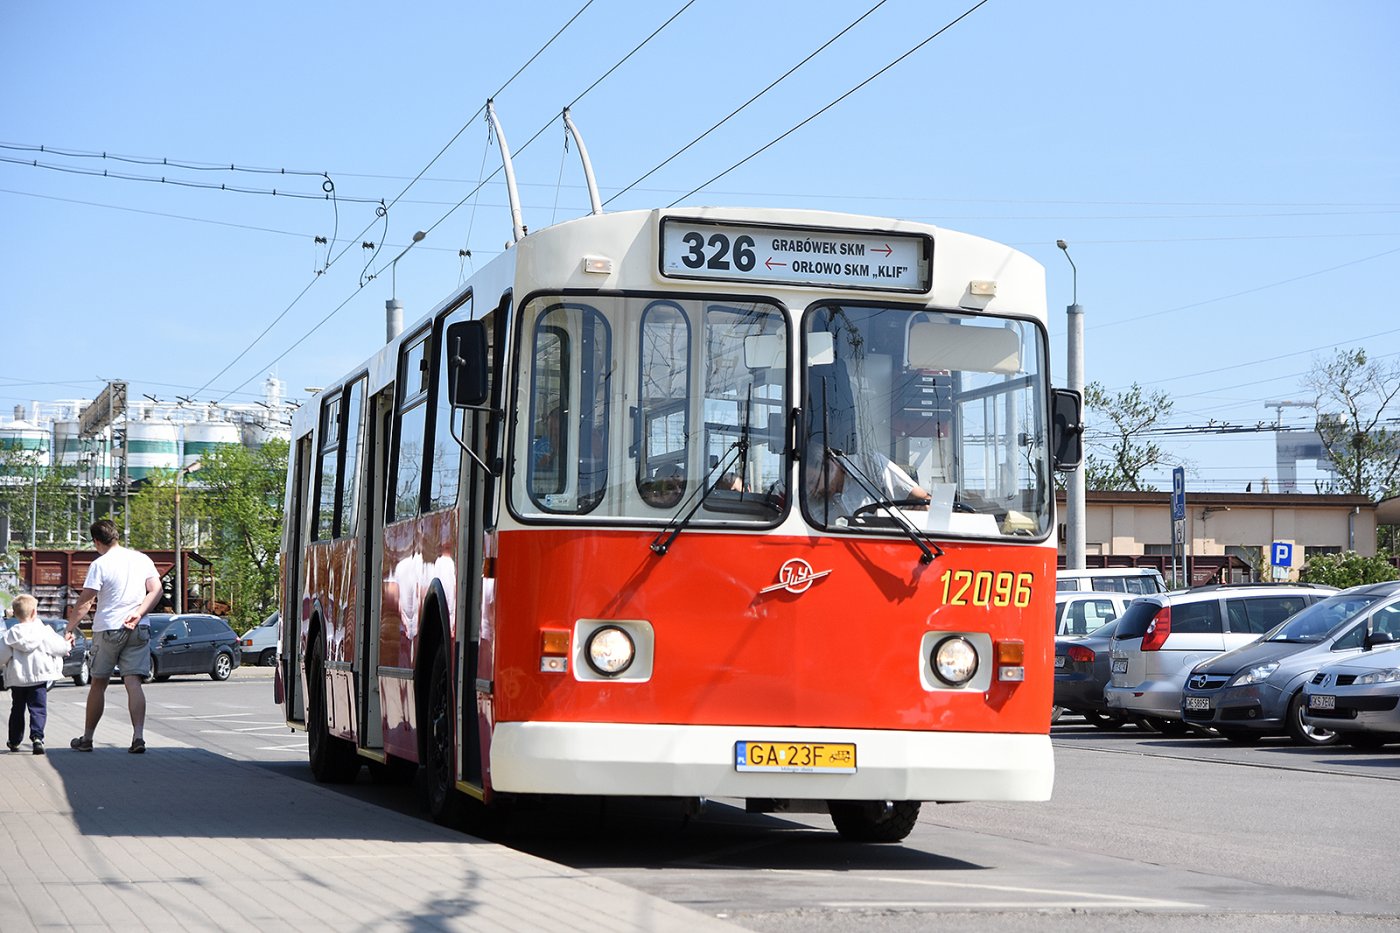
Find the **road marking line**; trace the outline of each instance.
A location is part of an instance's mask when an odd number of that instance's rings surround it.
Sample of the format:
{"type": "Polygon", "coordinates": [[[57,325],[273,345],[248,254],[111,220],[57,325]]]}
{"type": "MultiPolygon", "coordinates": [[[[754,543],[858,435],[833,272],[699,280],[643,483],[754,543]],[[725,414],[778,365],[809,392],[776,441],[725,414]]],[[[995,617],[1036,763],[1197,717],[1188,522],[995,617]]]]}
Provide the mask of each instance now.
{"type": "MultiPolygon", "coordinates": [[[[926,879],[863,875],[871,880],[893,884],[903,884],[1019,894],[1048,895],[1058,899],[1047,903],[1059,907],[1084,906],[1148,908],[1198,908],[1204,905],[1191,902],[1098,893],[1093,892],[1016,886],[941,881],[926,879]],[[1058,900],[1069,897],[1083,900],[1068,901],[1058,900]]],[[[829,902],[823,906],[876,906],[901,902],[829,902]]],[[[807,875],[825,878],[825,873],[800,870],[775,869],[774,873],[807,875]]],[[[1019,904],[999,905],[1035,907],[1037,903],[1023,902],[1019,904]]],[[[934,906],[940,902],[924,902],[934,906]]]]}

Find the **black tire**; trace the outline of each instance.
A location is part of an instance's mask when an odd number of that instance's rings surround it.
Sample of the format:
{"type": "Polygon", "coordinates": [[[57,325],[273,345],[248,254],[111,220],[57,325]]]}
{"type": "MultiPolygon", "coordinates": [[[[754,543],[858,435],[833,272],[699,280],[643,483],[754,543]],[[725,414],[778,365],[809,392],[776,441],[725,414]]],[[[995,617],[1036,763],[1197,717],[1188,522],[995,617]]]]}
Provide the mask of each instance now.
{"type": "Polygon", "coordinates": [[[308,753],[311,769],[316,780],[323,783],[349,783],[357,777],[361,762],[352,744],[330,734],[326,707],[324,671],[324,646],[322,637],[318,635],[313,642],[307,663],[307,715],[308,753]]]}
{"type": "Polygon", "coordinates": [[[1066,711],[1064,707],[1056,705],[1052,706],[1050,721],[1052,725],[1058,723],[1061,718],[1066,711]]]}
{"type": "Polygon", "coordinates": [[[233,659],[231,654],[222,651],[217,653],[209,673],[212,680],[219,681],[226,681],[231,674],[233,667],[233,659]]]}
{"type": "Polygon", "coordinates": [[[1221,738],[1232,744],[1244,746],[1250,746],[1257,745],[1263,737],[1262,733],[1256,731],[1234,728],[1216,728],[1221,738]]]}
{"type": "Polygon", "coordinates": [[[272,667],[276,666],[276,648],[267,648],[262,651],[258,657],[257,662],[257,666],[264,667],[272,667]]]}
{"type": "Polygon", "coordinates": [[[1322,747],[1336,744],[1340,739],[1340,735],[1334,731],[1308,725],[1303,719],[1303,696],[1300,690],[1291,700],[1288,707],[1286,726],[1289,737],[1297,745],[1312,747],[1322,747]]]}
{"type": "Polygon", "coordinates": [[[90,664],[88,660],[84,659],[78,673],[74,675],[73,681],[76,686],[81,687],[89,685],[91,681],[91,675],[90,664]]]}
{"type": "Polygon", "coordinates": [[[461,826],[465,821],[465,798],[455,787],[455,716],[447,652],[440,647],[434,655],[430,672],[422,782],[422,794],[425,808],[434,821],[442,825],[461,826]]]}
{"type": "Polygon", "coordinates": [[[1122,728],[1125,724],[1125,719],[1121,716],[1093,711],[1081,714],[1090,725],[1103,730],[1114,730],[1122,728]]]}
{"type": "Polygon", "coordinates": [[[835,828],[844,839],[855,842],[884,843],[900,842],[905,839],[917,822],[921,805],[918,801],[828,801],[828,808],[835,828]]]}

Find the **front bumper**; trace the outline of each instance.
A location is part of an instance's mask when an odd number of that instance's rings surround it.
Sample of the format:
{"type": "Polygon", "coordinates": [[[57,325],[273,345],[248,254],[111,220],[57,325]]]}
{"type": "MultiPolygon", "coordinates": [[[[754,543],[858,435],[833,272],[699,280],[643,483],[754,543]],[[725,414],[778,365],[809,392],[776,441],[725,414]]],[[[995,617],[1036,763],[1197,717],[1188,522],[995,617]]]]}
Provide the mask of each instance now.
{"type": "Polygon", "coordinates": [[[701,726],[539,722],[497,724],[490,742],[491,787],[504,793],[844,800],[977,801],[1048,801],[1055,771],[1049,735],[968,733],[752,726],[701,726]],[[848,774],[737,771],[735,764],[736,742],[855,743],[857,771],[848,774]]]}
{"type": "Polygon", "coordinates": [[[1211,690],[1193,690],[1187,687],[1182,696],[1179,714],[1184,721],[1195,724],[1263,731],[1282,731],[1286,726],[1288,696],[1281,691],[1265,683],[1211,690]],[[1206,709],[1189,709],[1193,699],[1210,704],[1206,709]]]}

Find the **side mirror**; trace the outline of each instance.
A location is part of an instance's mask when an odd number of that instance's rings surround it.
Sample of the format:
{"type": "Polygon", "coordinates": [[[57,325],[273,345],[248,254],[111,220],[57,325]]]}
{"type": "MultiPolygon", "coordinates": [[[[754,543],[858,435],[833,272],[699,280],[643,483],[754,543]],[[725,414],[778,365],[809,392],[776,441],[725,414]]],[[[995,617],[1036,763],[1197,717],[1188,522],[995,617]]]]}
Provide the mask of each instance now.
{"type": "Polygon", "coordinates": [[[1395,644],[1396,640],[1390,632],[1382,631],[1374,631],[1366,636],[1363,643],[1363,649],[1369,651],[1377,647],[1395,644]]]}
{"type": "Polygon", "coordinates": [[[445,335],[445,346],[448,357],[448,391],[450,403],[453,407],[472,407],[484,405],[489,397],[488,370],[488,339],[485,325],[479,321],[462,321],[449,325],[445,335]]]}
{"type": "Polygon", "coordinates": [[[1083,439],[1084,427],[1082,419],[1083,402],[1081,393],[1076,390],[1062,389],[1052,389],[1051,407],[1052,427],[1052,453],[1056,471],[1071,471],[1080,467],[1083,459],[1083,439]]]}

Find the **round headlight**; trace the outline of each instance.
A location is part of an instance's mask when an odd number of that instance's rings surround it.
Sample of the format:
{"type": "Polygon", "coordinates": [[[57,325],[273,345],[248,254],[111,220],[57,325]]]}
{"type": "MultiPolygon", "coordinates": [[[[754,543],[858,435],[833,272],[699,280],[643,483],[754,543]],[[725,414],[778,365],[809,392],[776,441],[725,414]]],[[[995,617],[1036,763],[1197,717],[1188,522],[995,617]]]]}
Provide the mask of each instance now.
{"type": "Polygon", "coordinates": [[[589,635],[585,644],[585,658],[592,669],[599,674],[609,676],[621,674],[629,668],[635,657],[635,644],[630,634],[619,626],[609,625],[597,629],[589,635]]]}
{"type": "Polygon", "coordinates": [[[930,657],[932,669],[940,680],[951,686],[963,686],[975,676],[978,668],[978,658],[976,650],[969,641],[960,636],[952,636],[944,639],[935,646],[930,657]]]}

